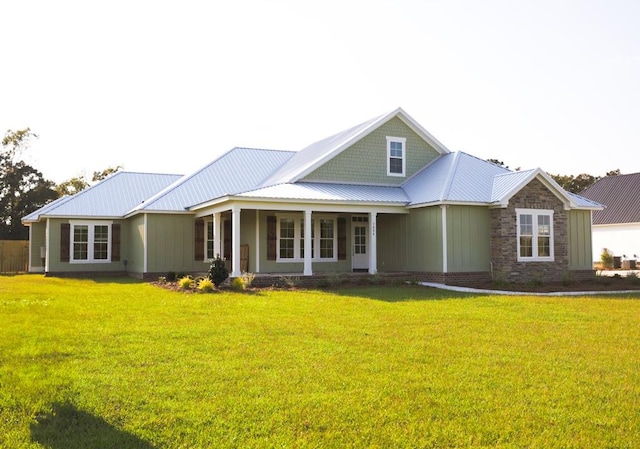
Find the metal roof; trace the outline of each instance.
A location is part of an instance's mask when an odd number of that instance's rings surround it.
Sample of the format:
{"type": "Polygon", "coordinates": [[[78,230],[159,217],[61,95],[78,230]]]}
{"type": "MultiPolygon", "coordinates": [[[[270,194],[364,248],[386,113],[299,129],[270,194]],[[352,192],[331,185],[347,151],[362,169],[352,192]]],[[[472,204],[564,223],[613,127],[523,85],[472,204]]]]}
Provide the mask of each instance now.
{"type": "Polygon", "coordinates": [[[298,200],[339,202],[348,201],[371,203],[393,203],[401,205],[407,204],[409,199],[401,187],[340,184],[318,183],[292,183],[288,184],[280,184],[242,193],[237,196],[245,198],[298,200]]]}
{"type": "Polygon", "coordinates": [[[295,153],[283,151],[241,148],[234,148],[196,172],[183,178],[148,200],[130,212],[143,211],[183,211],[191,206],[205,202],[209,200],[254,189],[269,175],[279,167],[287,162],[295,153]]]}
{"type": "Polygon", "coordinates": [[[507,169],[463,152],[445,154],[439,158],[412,177],[402,186],[409,197],[412,205],[426,204],[437,202],[455,202],[488,203],[492,202],[492,190],[495,176],[511,172],[507,169]]]}
{"type": "Polygon", "coordinates": [[[180,179],[181,175],[169,174],[158,174],[127,172],[118,172],[113,175],[94,185],[74,195],[61,198],[47,205],[24,218],[23,222],[31,222],[38,221],[41,216],[80,217],[122,217],[131,209],[167,186],[180,179]]]}
{"type": "Polygon", "coordinates": [[[640,222],[640,173],[603,177],[581,193],[581,196],[604,205],[605,209],[593,212],[593,225],[607,224],[636,223],[640,222]]]}

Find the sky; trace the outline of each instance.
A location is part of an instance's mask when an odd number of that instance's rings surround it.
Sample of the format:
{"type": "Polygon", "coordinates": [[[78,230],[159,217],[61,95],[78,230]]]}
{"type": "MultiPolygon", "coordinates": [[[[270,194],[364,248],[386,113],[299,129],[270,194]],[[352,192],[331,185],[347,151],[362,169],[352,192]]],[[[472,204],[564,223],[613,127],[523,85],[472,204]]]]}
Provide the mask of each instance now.
{"type": "Polygon", "coordinates": [[[615,168],[629,174],[640,170],[640,0],[365,0],[291,1],[287,0],[177,1],[112,0],[108,1],[36,0],[4,0],[0,6],[0,130],[29,128],[39,136],[24,153],[24,159],[56,183],[118,165],[129,171],[188,174],[237,146],[297,151],[316,141],[401,107],[450,150],[502,161],[511,168],[541,168],[552,174],[589,174],[600,176],[615,168]]]}

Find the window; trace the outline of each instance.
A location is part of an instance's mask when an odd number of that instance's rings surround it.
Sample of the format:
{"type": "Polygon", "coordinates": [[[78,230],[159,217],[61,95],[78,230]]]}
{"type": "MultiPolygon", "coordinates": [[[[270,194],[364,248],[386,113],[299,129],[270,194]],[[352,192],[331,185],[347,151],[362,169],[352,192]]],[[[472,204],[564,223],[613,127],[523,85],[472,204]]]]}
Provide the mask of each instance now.
{"type": "Polygon", "coordinates": [[[71,249],[71,262],[88,262],[86,263],[94,262],[98,263],[111,261],[111,223],[99,222],[70,222],[72,242],[71,249]]]}
{"type": "MultiPolygon", "coordinates": [[[[287,216],[278,216],[277,224],[278,228],[277,233],[278,237],[277,244],[277,261],[284,262],[300,262],[304,260],[304,218],[300,219],[300,215],[294,216],[289,215],[287,216]]],[[[336,218],[323,217],[317,219],[311,220],[311,244],[312,260],[317,261],[335,261],[337,252],[336,223],[336,218]]]]}
{"type": "Polygon", "coordinates": [[[206,221],[206,236],[205,240],[206,246],[206,260],[210,260],[215,259],[216,255],[214,253],[214,230],[213,221],[206,221]]]}
{"type": "Polygon", "coordinates": [[[517,261],[553,261],[554,257],[553,248],[553,210],[516,209],[517,217],[517,261]]]}
{"type": "Polygon", "coordinates": [[[387,137],[387,172],[388,176],[405,176],[406,160],[406,138],[391,137],[387,137]]]}

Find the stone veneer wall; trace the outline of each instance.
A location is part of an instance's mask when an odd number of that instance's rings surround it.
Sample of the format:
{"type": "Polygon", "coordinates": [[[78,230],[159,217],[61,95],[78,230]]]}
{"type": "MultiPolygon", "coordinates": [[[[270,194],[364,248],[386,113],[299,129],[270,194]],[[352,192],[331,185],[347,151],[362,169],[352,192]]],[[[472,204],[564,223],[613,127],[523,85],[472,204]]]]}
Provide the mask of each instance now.
{"type": "Polygon", "coordinates": [[[563,202],[556,196],[538,179],[534,179],[510,199],[508,207],[491,210],[491,256],[494,279],[512,282],[528,282],[532,281],[551,282],[557,282],[572,278],[569,271],[568,234],[568,214],[564,207],[563,202]],[[539,209],[553,210],[554,262],[517,262],[517,227],[516,208],[539,209]]]}

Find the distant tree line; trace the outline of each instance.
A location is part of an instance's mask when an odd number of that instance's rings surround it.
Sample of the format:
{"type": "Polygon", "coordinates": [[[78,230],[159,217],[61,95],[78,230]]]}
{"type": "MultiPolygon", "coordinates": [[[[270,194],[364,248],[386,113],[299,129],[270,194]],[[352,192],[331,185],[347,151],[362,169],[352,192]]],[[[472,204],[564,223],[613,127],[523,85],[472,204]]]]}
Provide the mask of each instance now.
{"type": "MultiPolygon", "coordinates": [[[[579,194],[597,181],[603,177],[601,176],[596,176],[584,173],[576,175],[569,175],[549,174],[554,181],[558,183],[562,188],[572,193],[579,194]]],[[[620,169],[616,169],[610,171],[605,174],[605,177],[619,175],[621,174],[620,169]]],[[[505,165],[505,163],[497,159],[488,159],[488,161],[504,167],[508,169],[509,167],[505,165]]],[[[515,171],[519,171],[521,169],[516,167],[515,171]]]]}
{"type": "MultiPolygon", "coordinates": [[[[53,182],[44,178],[43,174],[23,160],[23,154],[27,150],[32,139],[39,137],[28,128],[16,131],[7,130],[2,140],[0,151],[0,240],[28,240],[28,229],[20,223],[23,217],[54,200],[62,196],[75,194],[91,185],[83,176],[74,177],[57,185],[53,182]]],[[[99,172],[94,172],[90,182],[96,182],[120,170],[121,166],[107,168],[99,172]]]]}

